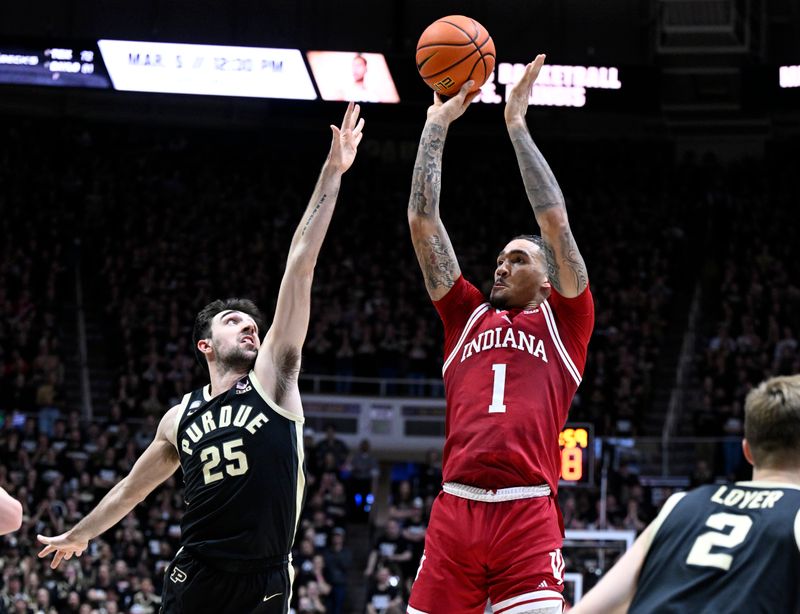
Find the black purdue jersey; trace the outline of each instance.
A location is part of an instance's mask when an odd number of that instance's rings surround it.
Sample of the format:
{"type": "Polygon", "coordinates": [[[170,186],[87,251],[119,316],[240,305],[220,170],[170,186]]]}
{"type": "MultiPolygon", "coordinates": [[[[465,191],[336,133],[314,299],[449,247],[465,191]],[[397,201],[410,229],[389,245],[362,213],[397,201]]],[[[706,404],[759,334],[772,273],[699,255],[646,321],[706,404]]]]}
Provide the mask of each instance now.
{"type": "Polygon", "coordinates": [[[732,484],[703,486],[688,493],[680,493],[669,500],[656,521],[656,531],[646,556],[629,614],[660,613],[724,614],[744,612],[778,614],[800,613],[800,487],[766,482],[739,482],[732,484]]]}
{"type": "Polygon", "coordinates": [[[182,544],[187,550],[212,559],[256,559],[286,556],[290,553],[305,493],[305,474],[302,433],[303,418],[282,409],[265,394],[253,371],[236,382],[232,388],[210,400],[207,386],[186,395],[182,401],[176,439],[184,475],[186,508],[181,524],[182,544]]]}

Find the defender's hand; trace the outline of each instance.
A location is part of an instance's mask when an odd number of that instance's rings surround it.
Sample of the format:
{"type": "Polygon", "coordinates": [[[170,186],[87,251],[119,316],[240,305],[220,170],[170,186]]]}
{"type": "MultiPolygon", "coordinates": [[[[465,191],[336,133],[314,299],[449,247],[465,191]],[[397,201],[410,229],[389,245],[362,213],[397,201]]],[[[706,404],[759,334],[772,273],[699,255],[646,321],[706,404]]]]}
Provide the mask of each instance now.
{"type": "Polygon", "coordinates": [[[457,94],[444,103],[438,93],[434,91],[434,101],[427,111],[427,116],[428,120],[434,120],[442,124],[446,127],[453,121],[462,115],[469,106],[471,102],[480,92],[480,90],[470,93],[469,91],[475,82],[471,80],[465,83],[457,94]]]}
{"type": "Polygon", "coordinates": [[[359,121],[360,105],[349,102],[341,127],[330,126],[333,133],[330,151],[328,157],[329,163],[341,173],[346,172],[352,164],[356,156],[358,146],[363,136],[362,130],[365,122],[362,117],[359,121]]]}
{"type": "Polygon", "coordinates": [[[521,78],[510,90],[505,108],[504,114],[506,122],[510,123],[514,121],[524,121],[525,116],[528,108],[529,100],[533,85],[544,63],[546,57],[543,53],[536,56],[535,60],[527,65],[521,78]]]}
{"type": "Polygon", "coordinates": [[[44,558],[51,553],[56,552],[50,565],[52,569],[56,569],[62,560],[69,560],[74,555],[79,557],[85,551],[88,546],[88,542],[76,537],[72,537],[69,531],[58,536],[52,537],[46,537],[42,535],[37,535],[37,540],[46,546],[38,553],[38,558],[44,558]]]}

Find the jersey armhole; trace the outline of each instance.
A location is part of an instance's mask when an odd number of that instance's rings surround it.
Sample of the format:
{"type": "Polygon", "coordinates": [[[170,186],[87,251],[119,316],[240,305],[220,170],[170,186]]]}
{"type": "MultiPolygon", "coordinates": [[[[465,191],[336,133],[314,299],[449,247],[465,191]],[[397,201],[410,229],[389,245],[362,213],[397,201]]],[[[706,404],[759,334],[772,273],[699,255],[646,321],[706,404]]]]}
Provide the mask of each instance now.
{"type": "Polygon", "coordinates": [[[191,393],[186,393],[178,407],[179,407],[175,419],[174,427],[173,428],[174,444],[177,450],[178,448],[178,433],[180,424],[183,416],[186,410],[189,400],[191,396],[191,393]]]}
{"type": "Polygon", "coordinates": [[[680,501],[682,499],[688,494],[687,492],[675,493],[667,500],[656,518],[651,525],[651,530],[649,534],[649,538],[645,540],[646,551],[648,551],[658,531],[668,516],[680,501]]]}
{"type": "Polygon", "coordinates": [[[254,370],[250,370],[249,376],[255,390],[273,411],[282,416],[290,420],[303,424],[304,422],[304,417],[288,411],[282,408],[273,401],[266,393],[256,375],[254,370]]]}

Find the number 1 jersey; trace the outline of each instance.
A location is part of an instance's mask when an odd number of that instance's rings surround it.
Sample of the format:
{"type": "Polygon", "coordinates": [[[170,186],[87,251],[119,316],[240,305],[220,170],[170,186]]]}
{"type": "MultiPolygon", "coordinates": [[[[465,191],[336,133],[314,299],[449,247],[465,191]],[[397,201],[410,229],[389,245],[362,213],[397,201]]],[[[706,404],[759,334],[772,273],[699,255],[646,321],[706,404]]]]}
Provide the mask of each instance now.
{"type": "Polygon", "coordinates": [[[443,478],[445,482],[455,482],[492,490],[502,488],[547,483],[556,493],[560,472],[559,434],[565,423],[570,405],[581,380],[594,321],[594,305],[588,286],[577,298],[564,298],[554,291],[538,308],[531,310],[501,310],[491,307],[479,290],[461,277],[444,297],[434,303],[445,327],[445,359],[443,370],[446,399],[446,437],[443,456],[443,478]]]}
{"type": "Polygon", "coordinates": [[[177,444],[184,476],[186,508],[181,525],[181,544],[189,550],[211,559],[261,559],[288,555],[293,542],[305,492],[305,474],[302,433],[303,418],[281,408],[266,395],[253,371],[236,382],[232,388],[210,399],[207,386],[185,395],[177,427],[177,444]]]}

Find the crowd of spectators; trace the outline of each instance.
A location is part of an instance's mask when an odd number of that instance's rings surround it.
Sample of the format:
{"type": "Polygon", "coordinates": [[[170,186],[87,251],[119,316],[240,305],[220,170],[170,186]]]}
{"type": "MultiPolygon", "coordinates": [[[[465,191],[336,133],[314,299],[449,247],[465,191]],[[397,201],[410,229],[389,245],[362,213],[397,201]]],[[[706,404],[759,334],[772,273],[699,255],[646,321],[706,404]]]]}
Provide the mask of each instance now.
{"type": "MultiPolygon", "coordinates": [[[[182,499],[178,474],[81,556],[54,572],[35,558],[37,533],[55,534],[73,525],[124,475],[153,435],[159,416],[205,378],[190,348],[194,314],[212,298],[235,295],[252,297],[270,316],[292,232],[311,191],[326,148],[323,136],[293,140],[277,157],[274,144],[243,133],[89,125],[76,128],[3,127],[7,145],[0,154],[0,224],[5,239],[0,249],[0,484],[24,503],[24,527],[0,543],[3,585],[0,612],[156,612],[162,572],[178,544],[182,499]],[[97,321],[109,341],[102,351],[114,384],[96,422],[84,422],[69,397],[65,373],[77,360],[70,335],[76,268],[81,272],[87,318],[97,321]]],[[[685,275],[693,232],[691,211],[704,181],[681,183],[693,168],[672,164],[669,148],[656,143],[542,143],[565,193],[574,233],[587,262],[598,317],[583,382],[569,417],[595,424],[596,434],[636,436],[653,397],[655,371],[676,299],[694,281],[685,275]]],[[[366,139],[356,165],[344,181],[336,213],[315,274],[311,327],[304,352],[304,373],[339,377],[329,392],[360,392],[347,377],[406,378],[420,383],[393,391],[399,394],[440,395],[442,389],[423,380],[439,378],[442,332],[418,271],[404,217],[414,147],[403,140],[376,145],[366,139]]],[[[766,373],[798,372],[796,247],[780,238],[792,221],[781,208],[764,218],[738,199],[727,210],[737,213],[722,245],[731,246],[720,265],[720,310],[708,318],[714,330],[698,366],[708,410],[697,412],[701,433],[740,432],[742,393],[766,373]],[[755,225],[771,232],[751,241],[747,233],[755,225]]],[[[294,606],[297,612],[344,612],[353,554],[348,545],[348,520],[365,511],[352,502],[373,492],[377,465],[367,442],[350,452],[332,434],[308,440],[309,491],[294,558],[298,571],[294,606]]],[[[488,139],[499,155],[474,166],[467,142],[455,135],[446,155],[441,210],[466,277],[488,290],[496,253],[509,236],[536,229],[508,143],[488,139]]],[[[438,491],[437,459],[431,458],[413,477],[395,483],[388,518],[377,532],[365,569],[368,613],[386,614],[403,603],[416,567],[432,500],[438,491]]],[[[606,527],[640,529],[651,518],[656,504],[635,476],[623,475],[611,489],[606,508],[606,527]]],[[[597,528],[600,518],[595,490],[563,490],[561,500],[567,528],[597,528]]]]}
{"type": "MultiPolygon", "coordinates": [[[[181,517],[184,509],[181,472],[177,472],[118,524],[92,542],[82,557],[62,562],[57,571],[49,568],[49,561],[35,557],[41,546],[35,539],[37,534],[54,535],[67,530],[83,518],[130,468],[155,434],[156,422],[152,415],[136,424],[111,420],[85,424],[75,410],[54,422],[51,435],[42,431],[33,416],[26,419],[20,428],[8,420],[0,432],[0,484],[23,504],[23,524],[19,531],[0,538],[0,611],[18,614],[109,613],[155,614],[159,610],[164,571],[179,547],[181,517]]],[[[359,515],[351,509],[354,493],[368,499],[377,477],[377,462],[365,444],[352,454],[330,427],[324,437],[306,436],[308,492],[293,555],[295,574],[293,610],[298,614],[324,612],[340,614],[348,611],[348,575],[355,565],[347,537],[348,526],[359,515]]]]}
{"type": "Polygon", "coordinates": [[[696,388],[689,396],[691,432],[695,435],[732,438],[713,451],[707,459],[712,474],[733,478],[746,476],[749,472],[739,449],[744,423],[744,399],[751,388],[768,377],[800,373],[800,350],[797,343],[800,330],[800,273],[797,244],[785,238],[796,224],[793,206],[797,192],[790,169],[792,162],[781,155],[770,157],[769,163],[753,160],[728,167],[710,164],[707,179],[708,200],[713,207],[708,246],[721,256],[705,275],[703,312],[694,369],[696,388]]]}
{"type": "Polygon", "coordinates": [[[0,400],[0,417],[5,420],[21,420],[23,413],[36,412],[52,429],[52,420],[65,398],[65,364],[63,358],[63,319],[72,315],[65,305],[75,303],[68,273],[71,238],[60,231],[69,225],[69,215],[57,216],[52,215],[62,203],[61,194],[69,191],[70,179],[52,170],[29,165],[19,168],[16,157],[23,138],[18,131],[10,131],[5,135],[7,144],[0,153],[0,229],[3,239],[0,249],[0,400]]]}
{"type": "Polygon", "coordinates": [[[412,583],[423,552],[425,535],[433,503],[441,488],[442,474],[440,453],[432,449],[427,454],[424,463],[399,464],[402,469],[401,475],[394,475],[390,485],[390,491],[380,526],[374,526],[372,543],[363,573],[366,584],[365,605],[365,614],[401,614],[405,611],[412,583]]]}
{"type": "MultiPolygon", "coordinates": [[[[192,357],[191,327],[196,311],[219,296],[249,296],[271,315],[291,235],[316,179],[325,143],[312,140],[284,150],[278,159],[266,145],[245,141],[243,135],[128,132],[118,127],[118,133],[82,132],[80,138],[84,226],[83,258],[89,317],[99,320],[107,338],[116,340],[104,350],[115,379],[110,405],[119,405],[122,416],[161,412],[205,376],[192,357]],[[108,232],[108,219],[114,219],[114,232],[108,232]]],[[[663,146],[596,143],[574,156],[577,145],[550,143],[546,149],[567,196],[571,222],[588,265],[598,310],[590,360],[572,413],[575,419],[595,422],[597,433],[635,435],[654,391],[653,373],[666,333],[676,285],[689,283],[678,274],[686,254],[687,234],[681,200],[670,189],[668,154],[663,146]]],[[[314,275],[312,319],[303,354],[303,377],[326,376],[338,378],[321,390],[340,393],[364,392],[350,377],[405,379],[410,384],[387,387],[389,394],[441,396],[440,375],[442,329],[426,294],[408,234],[405,208],[414,147],[370,147],[366,140],[361,155],[344,180],[337,209],[314,275]]],[[[471,163],[457,136],[446,158],[441,210],[466,277],[488,291],[497,251],[510,236],[536,229],[512,153],[504,139],[492,142],[503,155],[480,164],[487,181],[466,181],[458,166],[471,163]]]]}

